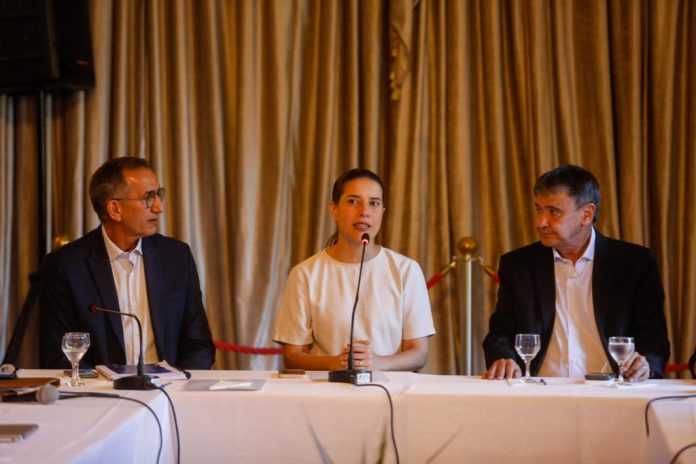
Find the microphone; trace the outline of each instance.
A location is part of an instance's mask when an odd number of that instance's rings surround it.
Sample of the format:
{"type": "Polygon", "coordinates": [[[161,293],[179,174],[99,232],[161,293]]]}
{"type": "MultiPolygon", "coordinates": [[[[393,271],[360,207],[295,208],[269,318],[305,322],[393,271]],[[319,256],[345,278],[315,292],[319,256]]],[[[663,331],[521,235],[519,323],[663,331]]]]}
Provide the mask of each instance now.
{"type": "Polygon", "coordinates": [[[55,386],[48,384],[40,387],[18,392],[13,394],[0,397],[0,402],[37,402],[43,404],[50,404],[55,402],[59,397],[59,391],[55,386]]]}
{"type": "Polygon", "coordinates": [[[102,308],[95,305],[91,305],[88,310],[93,313],[102,312],[117,314],[117,315],[131,317],[136,321],[140,337],[140,350],[137,365],[137,373],[136,375],[119,378],[113,381],[113,388],[117,390],[147,390],[158,389],[154,382],[158,382],[159,376],[144,375],[143,350],[143,336],[142,327],[138,317],[134,314],[128,313],[102,308]]]}
{"type": "Polygon", "coordinates": [[[359,292],[365,253],[366,247],[369,243],[370,237],[368,233],[364,233],[361,237],[362,249],[358,280],[355,299],[352,311],[350,335],[347,369],[331,371],[330,370],[328,380],[332,382],[349,383],[357,385],[370,383],[372,380],[372,372],[365,369],[355,369],[354,366],[353,340],[354,336],[354,323],[356,310],[359,297],[359,292]]]}

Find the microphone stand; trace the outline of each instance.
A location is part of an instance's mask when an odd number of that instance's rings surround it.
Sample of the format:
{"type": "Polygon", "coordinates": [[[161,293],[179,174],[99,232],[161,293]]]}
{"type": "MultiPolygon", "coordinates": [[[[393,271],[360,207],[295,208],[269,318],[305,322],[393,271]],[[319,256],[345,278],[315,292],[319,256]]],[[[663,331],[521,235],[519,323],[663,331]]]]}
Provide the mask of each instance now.
{"type": "Polygon", "coordinates": [[[160,377],[144,374],[143,349],[143,335],[141,323],[136,315],[102,308],[92,305],[89,309],[93,314],[99,311],[103,312],[116,314],[122,317],[125,316],[132,317],[137,322],[140,339],[140,350],[137,365],[137,374],[130,376],[118,378],[113,381],[113,388],[116,390],[148,390],[157,389],[156,383],[160,377]]]}
{"type": "Polygon", "coordinates": [[[359,297],[359,292],[365,253],[366,247],[369,242],[369,234],[364,233],[361,238],[362,245],[363,245],[359,271],[358,283],[356,291],[356,295],[352,311],[350,335],[348,359],[348,369],[330,371],[328,377],[329,382],[349,383],[357,385],[370,383],[372,380],[372,375],[371,371],[364,369],[354,369],[354,354],[353,349],[354,327],[355,316],[359,297]]]}

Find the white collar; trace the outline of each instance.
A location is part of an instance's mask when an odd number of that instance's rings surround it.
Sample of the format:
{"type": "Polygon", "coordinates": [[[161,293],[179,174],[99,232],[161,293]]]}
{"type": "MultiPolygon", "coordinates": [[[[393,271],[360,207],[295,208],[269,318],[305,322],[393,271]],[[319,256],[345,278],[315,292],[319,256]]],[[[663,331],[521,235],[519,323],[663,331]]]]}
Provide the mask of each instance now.
{"type": "MultiPolygon", "coordinates": [[[[578,260],[579,261],[584,260],[589,261],[593,261],[595,252],[595,240],[596,236],[595,231],[593,225],[591,228],[591,235],[589,243],[585,250],[583,254],[578,260]]],[[[555,248],[553,248],[553,252],[554,260],[565,260],[555,248]]]]}
{"type": "Polygon", "coordinates": [[[122,250],[109,238],[102,224],[101,228],[104,241],[107,251],[108,256],[110,261],[113,261],[122,255],[126,255],[130,258],[131,253],[135,253],[142,256],[142,238],[138,239],[136,247],[129,253],[122,250]]]}

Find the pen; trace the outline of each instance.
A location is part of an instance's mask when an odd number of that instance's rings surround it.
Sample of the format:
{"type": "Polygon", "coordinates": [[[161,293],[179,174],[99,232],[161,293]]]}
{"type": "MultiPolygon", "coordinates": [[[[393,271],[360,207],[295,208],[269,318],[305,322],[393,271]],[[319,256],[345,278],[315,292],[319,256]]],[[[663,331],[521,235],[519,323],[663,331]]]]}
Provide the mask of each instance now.
{"type": "Polygon", "coordinates": [[[547,385],[547,381],[546,383],[545,379],[541,378],[539,380],[541,384],[546,385],[547,385]]]}

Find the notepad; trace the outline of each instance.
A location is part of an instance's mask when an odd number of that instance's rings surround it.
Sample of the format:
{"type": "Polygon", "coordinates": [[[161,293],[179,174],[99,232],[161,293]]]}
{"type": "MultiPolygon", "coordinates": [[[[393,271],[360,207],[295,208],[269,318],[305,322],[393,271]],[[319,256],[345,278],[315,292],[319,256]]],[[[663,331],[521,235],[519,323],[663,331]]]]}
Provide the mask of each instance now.
{"type": "Polygon", "coordinates": [[[237,381],[223,380],[219,380],[218,382],[208,387],[209,390],[218,390],[241,389],[247,389],[253,386],[253,383],[250,381],[237,381]]]}
{"type": "Polygon", "coordinates": [[[601,387],[619,389],[632,389],[639,388],[654,387],[658,385],[656,383],[646,382],[625,382],[621,384],[613,380],[605,381],[591,381],[587,380],[583,383],[586,385],[591,385],[601,387]]]}
{"type": "Polygon", "coordinates": [[[265,380],[261,379],[197,379],[195,380],[189,380],[186,384],[183,389],[187,391],[218,391],[254,391],[262,389],[266,382],[265,380]]]}

